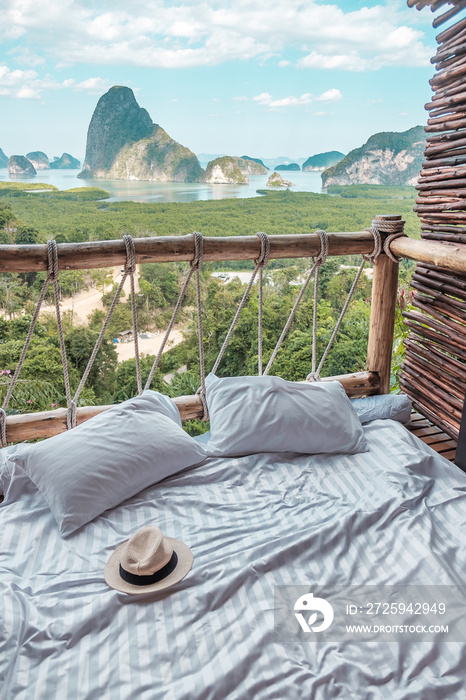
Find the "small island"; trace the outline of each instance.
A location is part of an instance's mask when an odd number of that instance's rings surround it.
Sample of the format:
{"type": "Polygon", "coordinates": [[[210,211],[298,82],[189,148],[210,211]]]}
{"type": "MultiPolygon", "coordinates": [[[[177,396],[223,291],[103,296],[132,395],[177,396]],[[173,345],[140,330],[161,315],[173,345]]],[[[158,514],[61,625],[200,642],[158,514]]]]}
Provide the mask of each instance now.
{"type": "Polygon", "coordinates": [[[295,163],[291,163],[289,164],[282,164],[278,165],[273,169],[276,171],[296,171],[294,172],[300,171],[300,167],[299,164],[295,163]]]}
{"type": "Polygon", "coordinates": [[[223,156],[208,163],[205,175],[204,182],[211,184],[234,184],[245,185],[249,184],[249,179],[247,175],[241,171],[238,161],[239,159],[229,156],[223,156]]]}
{"type": "Polygon", "coordinates": [[[25,156],[21,155],[13,155],[9,158],[8,165],[8,170],[11,175],[33,176],[37,174],[35,169],[33,165],[25,156]]]}
{"type": "Polygon", "coordinates": [[[34,151],[26,154],[26,158],[30,161],[36,170],[40,170],[49,169],[50,167],[49,159],[45,153],[41,151],[34,151]]]}
{"type": "Polygon", "coordinates": [[[294,185],[291,181],[285,180],[278,172],[273,172],[268,179],[266,186],[269,187],[290,187],[294,185]]]}
{"type": "Polygon", "coordinates": [[[54,161],[50,162],[50,169],[79,169],[81,164],[79,160],[67,153],[63,153],[60,158],[55,158],[54,161]]]}

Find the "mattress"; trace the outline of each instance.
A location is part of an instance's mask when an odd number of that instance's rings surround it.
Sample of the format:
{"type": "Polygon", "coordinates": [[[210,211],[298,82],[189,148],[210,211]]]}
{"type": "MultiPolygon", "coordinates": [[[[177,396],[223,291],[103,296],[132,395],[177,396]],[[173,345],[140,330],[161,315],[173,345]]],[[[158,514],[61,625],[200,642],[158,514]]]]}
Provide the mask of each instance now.
{"type": "Polygon", "coordinates": [[[0,507],[0,699],[5,700],[127,700],[220,700],[226,698],[277,700],[314,699],[375,700],[465,698],[466,644],[438,635],[423,641],[409,637],[391,641],[376,637],[363,641],[354,637],[333,640],[317,634],[304,637],[297,624],[295,639],[276,627],[277,590],[355,590],[359,587],[418,586],[464,587],[466,568],[466,476],[393,420],[371,422],[364,428],[370,452],[354,455],[261,454],[239,458],[212,459],[141,492],[64,539],[39,491],[13,466],[4,502],[0,507]],[[165,535],[182,539],[194,553],[194,568],[182,582],[164,592],[133,597],[111,590],[104,581],[104,565],[115,547],[144,525],[158,525],[165,535]]]}

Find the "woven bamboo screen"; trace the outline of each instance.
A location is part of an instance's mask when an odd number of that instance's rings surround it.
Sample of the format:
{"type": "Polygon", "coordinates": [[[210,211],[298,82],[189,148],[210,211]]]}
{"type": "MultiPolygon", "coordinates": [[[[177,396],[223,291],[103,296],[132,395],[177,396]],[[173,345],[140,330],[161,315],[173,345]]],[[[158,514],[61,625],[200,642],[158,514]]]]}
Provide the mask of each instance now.
{"type": "MultiPolygon", "coordinates": [[[[405,313],[405,322],[411,331],[405,343],[406,356],[401,375],[401,387],[413,400],[416,408],[453,438],[457,439],[466,389],[466,274],[452,272],[427,264],[418,264],[412,282],[415,292],[413,303],[415,310],[405,313]]],[[[426,105],[429,115],[425,129],[427,137],[425,157],[417,187],[418,193],[415,210],[420,218],[423,238],[456,243],[466,246],[466,19],[462,18],[437,36],[438,51],[431,61],[435,66],[435,73],[430,82],[434,94],[431,101],[426,105]]],[[[466,0],[418,0],[408,0],[408,5],[420,9],[428,5],[434,11],[446,4],[453,6],[433,21],[434,28],[457,16],[466,6],[466,0]]]]}

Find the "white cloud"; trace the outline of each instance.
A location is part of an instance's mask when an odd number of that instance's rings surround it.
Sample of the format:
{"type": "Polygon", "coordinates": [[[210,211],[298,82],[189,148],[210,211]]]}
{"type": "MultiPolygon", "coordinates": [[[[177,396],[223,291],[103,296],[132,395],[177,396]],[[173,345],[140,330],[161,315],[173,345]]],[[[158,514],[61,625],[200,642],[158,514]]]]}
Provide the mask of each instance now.
{"type": "Polygon", "coordinates": [[[263,106],[273,109],[277,109],[287,107],[299,107],[308,105],[315,101],[332,102],[340,100],[343,96],[339,89],[331,88],[323,93],[319,96],[314,96],[310,93],[303,93],[300,97],[290,96],[284,98],[276,99],[269,93],[265,92],[253,97],[254,101],[263,106]]]}
{"type": "Polygon", "coordinates": [[[71,80],[66,80],[61,83],[54,80],[51,76],[47,75],[41,79],[36,71],[32,70],[11,70],[6,64],[0,64],[0,96],[11,97],[19,99],[40,99],[42,91],[46,89],[53,90],[69,87],[74,82],[71,80]]]}
{"type": "Polygon", "coordinates": [[[340,100],[343,96],[340,90],[335,88],[331,88],[323,93],[318,97],[317,96],[317,101],[332,102],[340,100]]]}
{"type": "Polygon", "coordinates": [[[95,78],[90,78],[81,82],[74,84],[74,89],[80,91],[86,91],[92,94],[101,94],[107,91],[111,87],[112,83],[102,78],[98,77],[93,77],[95,78]]]}
{"type": "Polygon", "coordinates": [[[263,104],[270,105],[273,99],[271,95],[268,93],[263,92],[265,93],[262,93],[257,96],[253,97],[253,100],[259,103],[259,104],[263,104]]]}
{"type": "Polygon", "coordinates": [[[47,90],[57,90],[71,88],[79,91],[84,90],[92,94],[100,94],[105,91],[111,86],[110,82],[98,77],[88,79],[78,83],[69,78],[59,82],[55,80],[48,74],[42,77],[34,70],[12,70],[5,64],[0,64],[0,96],[22,99],[41,99],[43,92],[47,90]]]}
{"type": "MultiPolygon", "coordinates": [[[[2,0],[2,37],[27,43],[34,57],[44,55],[63,66],[72,64],[129,65],[170,68],[217,65],[230,60],[266,60],[290,48],[303,54],[296,64],[302,68],[333,68],[356,71],[377,69],[386,65],[427,65],[431,49],[423,45],[424,36],[417,24],[416,14],[403,8],[401,0],[379,0],[386,3],[345,12],[333,0],[320,2],[296,0],[207,0],[180,0],[175,7],[171,0],[108,0],[40,0],[2,0]]],[[[290,64],[285,58],[278,63],[282,67],[290,64]]]]}
{"type": "Polygon", "coordinates": [[[248,97],[246,96],[237,96],[232,99],[235,101],[248,101],[248,97]]]}
{"type": "Polygon", "coordinates": [[[280,68],[286,67],[291,65],[291,62],[287,60],[281,60],[278,64],[280,68]]]}
{"type": "Polygon", "coordinates": [[[335,69],[353,71],[362,71],[371,68],[371,60],[362,58],[358,53],[348,54],[340,54],[336,53],[330,54],[324,54],[316,51],[313,51],[297,61],[297,67],[302,68],[327,69],[335,69]]]}

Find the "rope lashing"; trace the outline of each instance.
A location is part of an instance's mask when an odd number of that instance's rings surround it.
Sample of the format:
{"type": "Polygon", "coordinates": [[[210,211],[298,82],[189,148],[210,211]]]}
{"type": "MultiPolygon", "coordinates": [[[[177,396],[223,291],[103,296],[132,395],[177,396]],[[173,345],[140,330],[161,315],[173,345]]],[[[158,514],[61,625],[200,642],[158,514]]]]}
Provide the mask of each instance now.
{"type": "Polygon", "coordinates": [[[57,281],[58,275],[58,263],[57,246],[55,241],[49,241],[47,245],[48,258],[47,275],[40,293],[26,337],[20,357],[0,410],[0,439],[2,447],[7,447],[6,430],[6,411],[13,392],[17,383],[18,377],[24,362],[47,290],[50,282],[52,281],[54,286],[54,292],[55,306],[58,310],[57,315],[58,328],[61,333],[60,342],[64,370],[65,382],[65,390],[69,391],[69,384],[66,359],[66,355],[64,351],[64,346],[62,326],[58,302],[59,298],[57,281]]]}
{"type": "MultiPolygon", "coordinates": [[[[290,313],[284,328],[280,336],[264,371],[264,375],[267,375],[275,359],[294,318],[297,309],[310,281],[315,273],[314,294],[313,326],[313,358],[315,355],[315,343],[314,339],[316,331],[316,301],[318,278],[318,271],[321,265],[325,263],[328,255],[328,237],[325,231],[321,230],[316,231],[320,239],[320,251],[318,257],[312,258],[313,264],[309,273],[303,284],[293,307],[290,313]]],[[[315,371],[314,365],[312,370],[315,371]]]]}
{"type": "Polygon", "coordinates": [[[200,275],[200,271],[203,261],[203,238],[202,234],[198,232],[194,232],[194,236],[195,252],[191,267],[196,276],[197,317],[198,326],[197,330],[198,334],[199,353],[200,365],[200,375],[201,385],[197,392],[200,396],[204,411],[202,420],[208,421],[209,416],[206,398],[205,373],[205,363],[203,337],[201,294],[200,275]]]}
{"type": "Polygon", "coordinates": [[[382,239],[379,230],[374,226],[371,228],[364,229],[371,232],[374,240],[374,247],[371,253],[362,255],[363,260],[366,262],[374,263],[377,258],[381,253],[383,249],[382,239]]]}
{"type": "Polygon", "coordinates": [[[383,252],[395,263],[399,263],[402,258],[395,255],[390,249],[391,242],[397,238],[405,235],[404,228],[405,220],[381,220],[373,219],[371,231],[372,229],[373,234],[388,233],[383,243],[383,252]]]}
{"type": "MultiPolygon", "coordinates": [[[[54,299],[58,332],[61,355],[64,378],[65,394],[68,408],[71,402],[71,393],[67,358],[66,353],[60,306],[59,301],[58,276],[59,278],[58,251],[56,241],[52,240],[47,242],[48,258],[48,278],[52,281],[54,292],[54,299]]],[[[73,427],[67,415],[67,428],[73,427]]]]}
{"type": "MultiPolygon", "coordinates": [[[[354,279],[331,336],[322,356],[317,369],[315,369],[316,339],[316,326],[313,325],[312,371],[306,377],[306,381],[319,381],[322,368],[332,347],[356,288],[365,266],[366,261],[373,263],[382,252],[382,240],[378,227],[374,227],[369,229],[372,233],[374,240],[374,246],[373,251],[369,254],[361,256],[363,259],[354,279]]],[[[317,296],[314,297],[314,311],[316,308],[317,296]]]]}
{"type": "Polygon", "coordinates": [[[227,347],[238,321],[240,315],[244,307],[257,274],[259,272],[260,277],[259,298],[259,315],[258,328],[259,350],[259,374],[262,374],[262,307],[263,303],[262,294],[262,272],[264,267],[268,262],[270,254],[270,243],[267,235],[263,232],[259,232],[254,235],[259,237],[261,244],[261,250],[259,256],[255,261],[255,267],[241,299],[232,322],[223,343],[215,362],[212,371],[215,374],[222,359],[227,347]]]}
{"type": "Polygon", "coordinates": [[[6,428],[6,413],[4,409],[5,408],[0,408],[0,438],[1,446],[3,447],[7,447],[6,428]]]}
{"type": "MultiPolygon", "coordinates": [[[[127,260],[122,277],[106,316],[102,327],[80,382],[73,398],[68,405],[67,422],[68,428],[76,427],[76,413],[79,397],[86,382],[100,347],[112,315],[121,295],[125,281],[129,275],[133,276],[135,269],[135,256],[134,245],[131,236],[127,235],[123,237],[127,254],[127,260]]],[[[136,297],[132,290],[132,298],[136,297]]],[[[133,325],[135,316],[133,314],[133,325]]],[[[135,338],[135,348],[137,342],[135,338]]]]}
{"type": "Polygon", "coordinates": [[[258,375],[261,376],[263,367],[262,356],[262,341],[263,331],[262,327],[263,317],[263,269],[268,263],[270,255],[270,242],[267,235],[263,232],[258,232],[254,234],[260,238],[261,246],[260,256],[254,262],[259,272],[258,307],[258,375]]]}
{"type": "Polygon", "coordinates": [[[142,394],[142,386],[139,345],[136,302],[135,287],[136,255],[134,242],[131,236],[127,234],[123,238],[126,250],[126,258],[125,271],[130,277],[131,303],[132,312],[133,332],[135,352],[135,358],[137,382],[138,394],[142,394]]]}
{"type": "Polygon", "coordinates": [[[205,398],[205,366],[201,306],[200,283],[200,271],[203,261],[203,239],[202,234],[198,232],[193,232],[194,248],[193,260],[190,263],[190,269],[180,292],[168,326],[161,344],[147,379],[144,389],[149,389],[170,334],[176,321],[178,313],[186,293],[187,288],[193,275],[196,274],[196,287],[198,318],[198,332],[201,386],[198,390],[204,409],[204,419],[207,420],[207,406],[205,398]]]}

